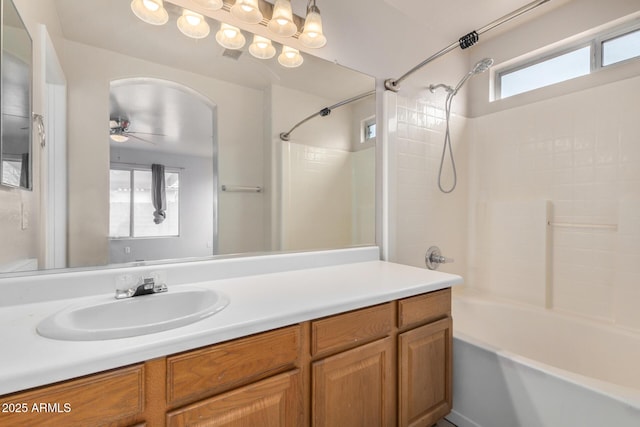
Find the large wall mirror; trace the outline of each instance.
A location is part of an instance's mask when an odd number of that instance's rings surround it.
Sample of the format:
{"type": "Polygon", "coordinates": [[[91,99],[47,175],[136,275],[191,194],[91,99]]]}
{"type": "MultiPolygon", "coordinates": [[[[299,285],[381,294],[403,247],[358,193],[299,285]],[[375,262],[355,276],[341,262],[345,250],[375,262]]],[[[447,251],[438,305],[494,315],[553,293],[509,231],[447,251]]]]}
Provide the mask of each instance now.
{"type": "MultiPolygon", "coordinates": [[[[123,265],[199,259],[214,256],[316,250],[375,244],[375,78],[301,52],[305,62],[297,68],[284,68],[276,59],[255,59],[248,50],[253,35],[243,30],[247,43],[239,50],[224,49],[215,39],[220,23],[209,17],[210,35],[198,40],[184,36],[175,25],[185,6],[197,3],[186,0],[163,3],[170,17],[167,24],[158,26],[145,23],[132,14],[131,0],[53,0],[37,10],[26,0],[14,0],[26,23],[45,24],[51,41],[43,55],[46,70],[59,69],[63,76],[44,78],[43,97],[49,100],[44,114],[47,131],[48,173],[64,164],[64,173],[58,184],[54,175],[40,190],[50,196],[31,207],[32,224],[25,230],[17,224],[0,224],[0,235],[22,239],[18,251],[0,252],[0,271],[123,265]],[[359,98],[298,125],[286,142],[278,136],[321,109],[355,98],[359,98]]],[[[25,205],[14,198],[7,202],[25,205]]],[[[281,44],[273,43],[280,54],[281,44]]],[[[33,168],[43,167],[44,159],[33,168]]]]}
{"type": "Polygon", "coordinates": [[[2,92],[0,107],[1,115],[0,166],[0,183],[4,186],[31,189],[32,184],[31,173],[31,105],[32,41],[26,28],[18,13],[14,4],[11,0],[2,0],[1,5],[1,38],[2,54],[1,58],[2,92]]]}

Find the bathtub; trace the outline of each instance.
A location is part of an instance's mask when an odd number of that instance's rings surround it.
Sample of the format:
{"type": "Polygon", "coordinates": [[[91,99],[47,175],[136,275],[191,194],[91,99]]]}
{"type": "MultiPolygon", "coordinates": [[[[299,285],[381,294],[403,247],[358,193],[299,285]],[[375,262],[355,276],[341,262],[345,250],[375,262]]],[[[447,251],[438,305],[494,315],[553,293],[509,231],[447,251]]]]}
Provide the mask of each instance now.
{"type": "Polygon", "coordinates": [[[640,427],[640,334],[578,317],[472,294],[456,293],[453,298],[452,307],[454,322],[454,375],[453,412],[446,417],[459,427],[628,427],[640,427]]]}

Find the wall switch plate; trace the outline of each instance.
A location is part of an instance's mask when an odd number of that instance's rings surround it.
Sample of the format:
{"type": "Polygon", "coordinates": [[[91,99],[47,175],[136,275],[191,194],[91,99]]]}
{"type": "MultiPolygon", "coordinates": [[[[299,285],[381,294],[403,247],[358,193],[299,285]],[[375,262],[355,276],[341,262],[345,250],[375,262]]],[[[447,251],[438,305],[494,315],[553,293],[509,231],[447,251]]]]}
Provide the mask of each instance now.
{"type": "Polygon", "coordinates": [[[29,220],[28,209],[23,202],[22,204],[21,202],[21,229],[23,230],[27,230],[29,226],[29,220]]]}

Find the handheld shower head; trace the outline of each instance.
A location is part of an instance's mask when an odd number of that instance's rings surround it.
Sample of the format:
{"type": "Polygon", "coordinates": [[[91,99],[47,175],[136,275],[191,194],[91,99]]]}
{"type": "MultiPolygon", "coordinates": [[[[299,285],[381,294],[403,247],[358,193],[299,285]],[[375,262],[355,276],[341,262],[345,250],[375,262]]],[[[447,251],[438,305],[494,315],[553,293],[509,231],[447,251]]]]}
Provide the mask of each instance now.
{"type": "Polygon", "coordinates": [[[491,67],[494,62],[492,58],[484,58],[475,64],[473,68],[466,74],[456,86],[452,93],[455,95],[468,79],[474,75],[480,74],[486,71],[491,67]]]}
{"type": "Polygon", "coordinates": [[[471,72],[474,74],[478,74],[482,73],[486,71],[493,65],[494,61],[492,58],[484,58],[475,64],[471,72]]]}

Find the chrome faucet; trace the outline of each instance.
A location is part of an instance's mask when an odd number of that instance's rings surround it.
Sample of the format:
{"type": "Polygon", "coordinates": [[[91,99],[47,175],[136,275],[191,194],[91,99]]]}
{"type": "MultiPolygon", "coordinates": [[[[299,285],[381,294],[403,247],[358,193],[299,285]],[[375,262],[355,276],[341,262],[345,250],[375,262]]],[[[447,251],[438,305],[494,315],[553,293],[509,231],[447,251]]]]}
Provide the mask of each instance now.
{"type": "Polygon", "coordinates": [[[157,293],[166,292],[168,289],[165,283],[160,280],[160,274],[156,273],[151,273],[150,277],[141,276],[138,278],[129,274],[117,277],[116,286],[115,299],[121,299],[157,293]]]}
{"type": "Polygon", "coordinates": [[[436,246],[431,246],[427,251],[425,255],[425,263],[428,269],[432,270],[436,270],[440,264],[454,262],[452,258],[442,256],[440,249],[436,246]]]}

